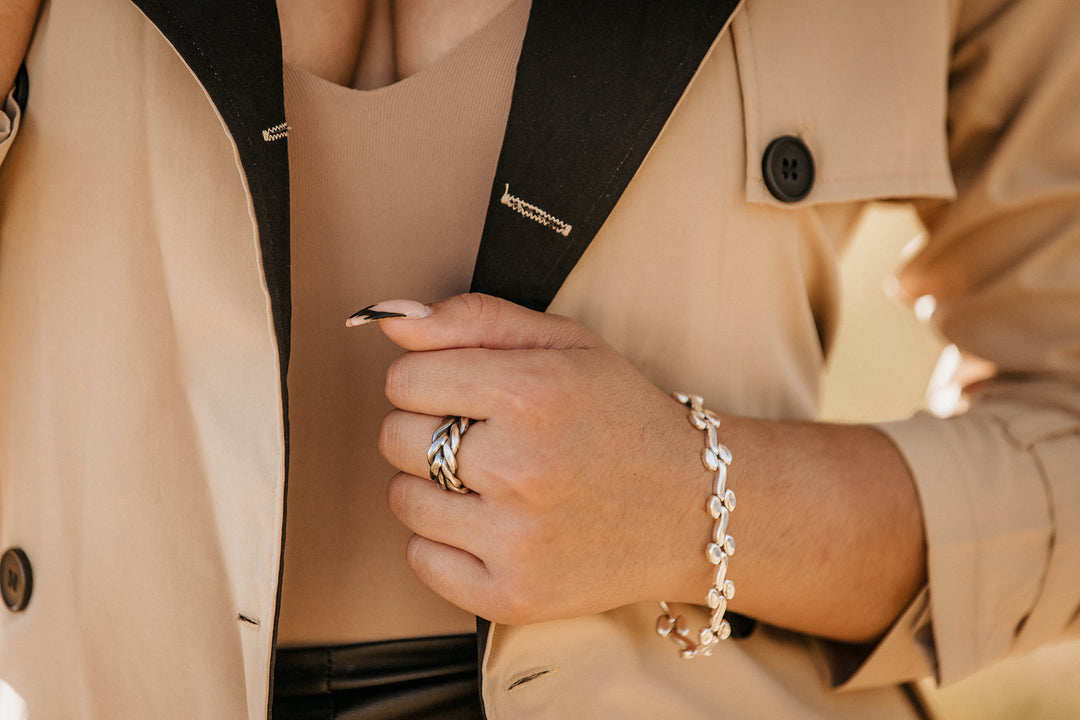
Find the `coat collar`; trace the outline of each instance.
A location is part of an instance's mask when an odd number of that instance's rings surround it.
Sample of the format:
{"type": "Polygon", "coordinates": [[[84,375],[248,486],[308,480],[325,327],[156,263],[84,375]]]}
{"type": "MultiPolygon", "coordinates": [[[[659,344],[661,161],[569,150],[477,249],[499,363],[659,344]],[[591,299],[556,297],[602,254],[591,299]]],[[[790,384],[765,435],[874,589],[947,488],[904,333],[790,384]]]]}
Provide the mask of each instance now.
{"type": "Polygon", "coordinates": [[[504,143],[494,182],[472,286],[474,290],[498,295],[540,311],[546,308],[623,193],[706,54],[739,3],[735,0],[576,2],[561,0],[534,0],[522,50],[504,143]]]}

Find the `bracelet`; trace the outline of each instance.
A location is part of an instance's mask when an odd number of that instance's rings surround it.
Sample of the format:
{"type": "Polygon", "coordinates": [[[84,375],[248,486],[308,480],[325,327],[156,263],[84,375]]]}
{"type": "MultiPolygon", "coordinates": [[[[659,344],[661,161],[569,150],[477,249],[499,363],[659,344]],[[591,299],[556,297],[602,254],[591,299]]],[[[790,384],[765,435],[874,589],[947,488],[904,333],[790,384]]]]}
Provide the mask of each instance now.
{"type": "Polygon", "coordinates": [[[702,397],[673,392],[672,398],[689,408],[689,421],[695,428],[705,431],[706,441],[701,456],[704,466],[715,475],[712,492],[707,501],[707,510],[715,520],[712,540],[706,547],[706,558],[716,569],[715,581],[706,593],[706,604],[711,610],[709,624],[700,629],[697,639],[691,638],[688,621],[682,616],[673,616],[667,602],[659,602],[664,614],[658,618],[656,630],[661,637],[669,637],[677,644],[681,656],[688,659],[711,654],[716,644],[731,635],[731,625],[724,617],[728,601],[734,597],[735,589],[734,583],[726,577],[729,557],[734,554],[734,540],[727,532],[730,514],[735,508],[736,500],[734,492],[726,487],[727,469],[732,460],[731,452],[726,446],[719,444],[717,431],[721,419],[713,412],[703,408],[702,397]]]}

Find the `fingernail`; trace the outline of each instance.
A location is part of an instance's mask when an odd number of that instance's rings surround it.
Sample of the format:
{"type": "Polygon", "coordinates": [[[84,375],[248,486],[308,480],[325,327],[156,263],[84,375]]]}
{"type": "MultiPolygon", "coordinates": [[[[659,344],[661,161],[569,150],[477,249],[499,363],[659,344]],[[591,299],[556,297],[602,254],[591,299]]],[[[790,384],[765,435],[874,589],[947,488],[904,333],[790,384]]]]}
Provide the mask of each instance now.
{"type": "Polygon", "coordinates": [[[347,327],[359,326],[377,320],[389,318],[397,318],[418,319],[430,316],[432,312],[431,308],[418,302],[410,300],[398,299],[380,302],[362,309],[349,317],[346,322],[347,327]]]}

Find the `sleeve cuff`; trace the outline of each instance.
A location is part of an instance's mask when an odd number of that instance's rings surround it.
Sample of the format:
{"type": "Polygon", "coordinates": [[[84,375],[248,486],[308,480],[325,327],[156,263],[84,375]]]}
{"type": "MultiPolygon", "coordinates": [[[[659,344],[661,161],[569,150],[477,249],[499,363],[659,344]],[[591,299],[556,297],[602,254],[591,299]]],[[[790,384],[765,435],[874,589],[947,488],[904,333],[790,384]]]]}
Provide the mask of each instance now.
{"type": "Polygon", "coordinates": [[[1052,540],[1050,501],[1037,462],[1013,440],[994,413],[974,411],[945,420],[922,412],[907,420],[877,426],[898,446],[914,477],[924,517],[929,582],[927,644],[935,652],[936,677],[941,684],[952,683],[1010,653],[1019,630],[1039,597],[1052,540]]]}
{"type": "Polygon", "coordinates": [[[936,675],[936,657],[930,623],[929,591],[925,586],[916,596],[882,639],[872,645],[849,645],[823,640],[817,641],[817,648],[826,666],[832,687],[840,691],[859,690],[894,685],[936,675]]]}

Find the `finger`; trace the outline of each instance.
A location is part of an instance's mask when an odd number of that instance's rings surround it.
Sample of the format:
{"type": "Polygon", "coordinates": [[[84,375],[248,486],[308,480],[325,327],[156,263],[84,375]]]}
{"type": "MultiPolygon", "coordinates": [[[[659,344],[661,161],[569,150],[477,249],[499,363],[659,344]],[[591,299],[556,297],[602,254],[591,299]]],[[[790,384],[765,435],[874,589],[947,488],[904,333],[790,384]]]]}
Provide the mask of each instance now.
{"type": "Polygon", "coordinates": [[[419,579],[436,593],[453,604],[467,611],[482,617],[489,617],[492,613],[492,580],[483,562],[475,556],[462,550],[414,534],[407,547],[407,562],[419,579]]]}
{"type": "Polygon", "coordinates": [[[535,348],[560,349],[595,346],[597,339],[592,333],[565,317],[533,311],[505,300],[482,294],[466,294],[455,296],[431,306],[432,314],[423,318],[411,319],[395,318],[381,320],[379,324],[383,332],[395,343],[408,350],[432,350],[465,347],[500,349],[535,348]]]}
{"type": "Polygon", "coordinates": [[[572,373],[578,355],[536,350],[494,350],[474,348],[464,348],[429,352],[405,353],[393,361],[387,371],[385,389],[386,396],[395,407],[432,416],[461,415],[477,420],[486,420],[513,410],[521,403],[532,403],[543,399],[554,390],[563,386],[572,373]]]}
{"type": "MultiPolygon", "coordinates": [[[[440,493],[446,492],[433,483],[429,475],[428,451],[433,441],[432,434],[441,423],[443,418],[397,410],[391,412],[384,418],[379,435],[379,451],[399,471],[422,478],[428,478],[424,481],[440,493]]],[[[454,455],[457,467],[453,474],[467,487],[481,495],[488,491],[491,486],[491,475],[488,471],[489,464],[498,461],[486,453],[488,428],[484,422],[471,424],[454,455]]]]}
{"type": "Polygon", "coordinates": [[[428,479],[400,472],[392,478],[387,490],[387,500],[390,510],[404,525],[415,533],[430,540],[454,547],[479,557],[487,555],[488,533],[484,532],[484,509],[480,496],[472,493],[463,495],[444,490],[428,479]]]}

